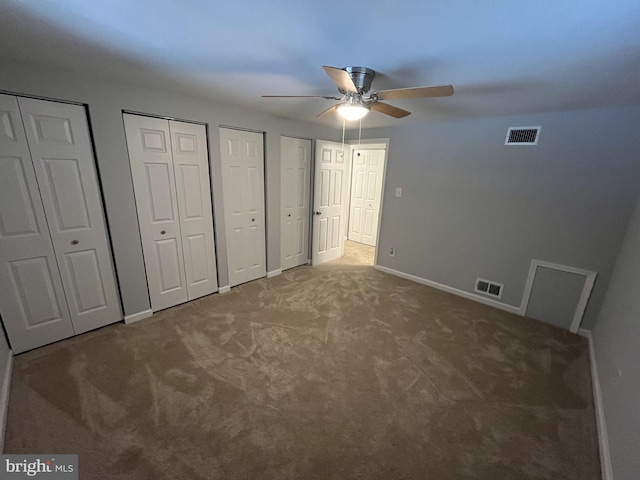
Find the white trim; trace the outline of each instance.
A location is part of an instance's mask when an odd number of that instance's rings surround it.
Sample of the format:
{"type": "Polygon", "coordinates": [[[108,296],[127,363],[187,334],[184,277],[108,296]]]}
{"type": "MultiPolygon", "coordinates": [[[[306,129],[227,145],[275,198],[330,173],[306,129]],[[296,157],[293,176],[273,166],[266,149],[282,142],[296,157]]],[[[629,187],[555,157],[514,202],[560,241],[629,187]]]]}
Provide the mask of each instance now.
{"type": "Polygon", "coordinates": [[[282,268],[267,272],[267,278],[271,278],[279,275],[282,274],[282,268]]]}
{"type": "Polygon", "coordinates": [[[224,294],[230,292],[231,288],[228,284],[227,286],[223,286],[219,287],[218,292],[220,294],[224,294]]]}
{"type": "Polygon", "coordinates": [[[7,420],[9,401],[11,380],[13,365],[13,352],[9,349],[7,363],[3,377],[2,388],[0,392],[0,453],[4,453],[4,442],[7,420]]]}
{"type": "Polygon", "coordinates": [[[520,310],[519,308],[514,306],[487,298],[433,281],[409,274],[378,265],[373,266],[378,270],[428,286],[468,299],[490,306],[506,311],[510,313],[519,314],[520,310]]]}
{"type": "Polygon", "coordinates": [[[539,260],[532,260],[524,291],[522,302],[520,308],[520,315],[525,316],[532,291],[533,285],[538,267],[553,269],[561,271],[585,276],[585,283],[569,329],[573,333],[577,333],[581,323],[583,315],[593,287],[598,272],[595,272],[586,270],[539,260]]]}
{"type": "Polygon", "coordinates": [[[596,415],[596,422],[599,444],[601,471],[602,480],[613,480],[611,457],[602,398],[594,346],[591,331],[580,328],[578,332],[579,335],[587,338],[589,347],[589,353],[591,369],[595,411],[596,415]]]}
{"type": "Polygon", "coordinates": [[[140,321],[147,318],[151,317],[153,315],[153,311],[150,309],[134,314],[125,316],[124,319],[125,324],[129,324],[140,321]]]}

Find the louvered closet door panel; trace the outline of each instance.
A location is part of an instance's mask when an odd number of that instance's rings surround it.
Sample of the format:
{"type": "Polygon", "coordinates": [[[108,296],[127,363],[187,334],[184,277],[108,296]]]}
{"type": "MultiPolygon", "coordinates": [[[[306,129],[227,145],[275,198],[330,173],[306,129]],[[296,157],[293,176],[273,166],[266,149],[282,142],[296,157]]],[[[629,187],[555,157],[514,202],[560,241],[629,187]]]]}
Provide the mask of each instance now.
{"type": "Polygon", "coordinates": [[[214,242],[210,182],[205,126],[182,122],[170,121],[169,126],[172,140],[173,158],[181,235],[183,249],[187,291],[189,300],[197,298],[217,291],[217,278],[214,242]]]}
{"type": "Polygon", "coordinates": [[[18,100],[53,243],[75,331],[78,334],[118,321],[122,319],[117,292],[90,137],[84,108],[80,106],[32,99],[20,98],[18,100]]]}
{"type": "Polygon", "coordinates": [[[171,138],[168,120],[125,114],[124,119],[139,222],[152,309],[156,311],[170,307],[188,300],[180,225],[171,144],[171,138]]]}
{"type": "Polygon", "coordinates": [[[72,336],[74,332],[55,255],[48,228],[44,210],[22,122],[16,97],[0,94],[0,312],[15,354],[72,336]]]}

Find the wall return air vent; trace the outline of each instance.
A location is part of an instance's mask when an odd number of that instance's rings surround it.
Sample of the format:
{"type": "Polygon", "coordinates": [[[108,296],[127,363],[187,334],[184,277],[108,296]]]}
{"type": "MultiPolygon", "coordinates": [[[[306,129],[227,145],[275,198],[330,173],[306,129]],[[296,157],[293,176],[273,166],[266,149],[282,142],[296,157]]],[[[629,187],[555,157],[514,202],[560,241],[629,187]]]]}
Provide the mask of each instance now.
{"type": "Polygon", "coordinates": [[[478,278],[476,279],[475,290],[476,292],[484,294],[498,298],[501,298],[504,285],[496,282],[478,278]]]}
{"type": "Polygon", "coordinates": [[[509,127],[506,135],[505,145],[537,145],[541,128],[539,125],[534,127],[509,127]]]}

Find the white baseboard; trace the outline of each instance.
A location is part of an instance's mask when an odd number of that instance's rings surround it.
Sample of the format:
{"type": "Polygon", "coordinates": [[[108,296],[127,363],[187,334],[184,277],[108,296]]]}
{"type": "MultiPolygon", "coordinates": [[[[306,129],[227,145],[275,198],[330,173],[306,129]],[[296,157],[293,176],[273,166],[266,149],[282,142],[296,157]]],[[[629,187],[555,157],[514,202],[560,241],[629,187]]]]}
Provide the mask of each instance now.
{"type": "Polygon", "coordinates": [[[218,293],[220,294],[224,294],[230,292],[231,288],[228,284],[227,286],[222,286],[218,288],[218,293]]]}
{"type": "Polygon", "coordinates": [[[150,317],[153,315],[153,311],[151,309],[147,310],[130,315],[125,316],[124,319],[125,324],[130,324],[150,317]]]}
{"type": "Polygon", "coordinates": [[[602,480],[613,480],[612,466],[610,452],[609,444],[603,405],[594,345],[592,337],[591,331],[582,328],[577,331],[579,335],[587,338],[589,346],[589,353],[592,376],[594,403],[599,444],[600,459],[602,480]]]}
{"type": "Polygon", "coordinates": [[[5,436],[9,402],[11,380],[13,364],[13,352],[9,349],[7,362],[2,381],[2,387],[0,391],[0,453],[4,453],[4,440],[5,436]]]}
{"type": "Polygon", "coordinates": [[[520,308],[487,298],[433,281],[427,279],[402,272],[378,265],[373,266],[378,270],[428,286],[456,295],[468,299],[487,305],[512,313],[520,315],[520,308]]]}
{"type": "Polygon", "coordinates": [[[282,269],[276,269],[276,270],[268,272],[267,273],[267,278],[271,278],[276,276],[282,274],[282,269]]]}

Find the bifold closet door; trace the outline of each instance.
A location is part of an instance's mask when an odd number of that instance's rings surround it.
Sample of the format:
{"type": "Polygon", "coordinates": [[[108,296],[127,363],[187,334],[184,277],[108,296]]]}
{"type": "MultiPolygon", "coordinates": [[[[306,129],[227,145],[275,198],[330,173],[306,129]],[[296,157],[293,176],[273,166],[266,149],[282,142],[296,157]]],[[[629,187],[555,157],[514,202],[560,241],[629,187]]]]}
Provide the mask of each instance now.
{"type": "Polygon", "coordinates": [[[25,98],[18,100],[52,239],[75,333],[79,334],[121,320],[121,316],[113,268],[98,184],[92,147],[84,108],[80,106],[25,98]]]}
{"type": "Polygon", "coordinates": [[[215,258],[212,207],[205,126],[183,122],[170,121],[169,126],[172,142],[175,178],[183,249],[187,290],[189,301],[217,291],[217,274],[215,258]]]}
{"type": "Polygon", "coordinates": [[[121,317],[85,112],[81,106],[0,95],[0,285],[0,311],[15,354],[111,323],[118,321],[121,317]]]}
{"type": "Polygon", "coordinates": [[[15,354],[72,336],[74,332],[54,252],[18,106],[17,97],[0,95],[0,282],[0,312],[15,354]]]}
{"type": "Polygon", "coordinates": [[[224,208],[230,287],[266,276],[265,202],[264,197],[264,156],[263,135],[259,133],[225,128],[220,128],[221,154],[224,208]]]}
{"type": "Polygon", "coordinates": [[[205,126],[136,115],[125,114],[124,118],[148,283],[152,309],[158,311],[217,291],[212,212],[205,126]]]}

